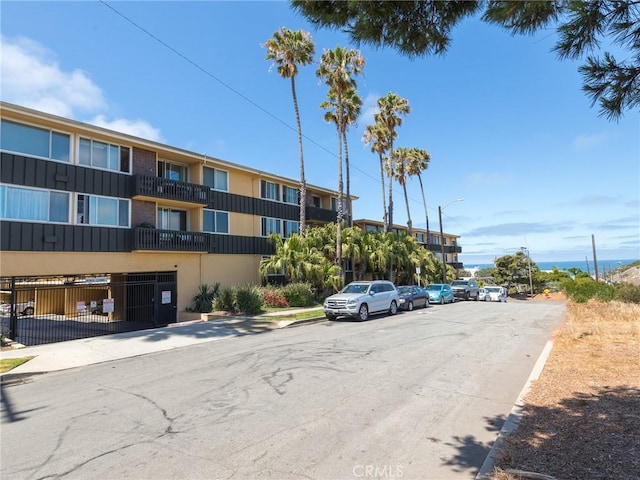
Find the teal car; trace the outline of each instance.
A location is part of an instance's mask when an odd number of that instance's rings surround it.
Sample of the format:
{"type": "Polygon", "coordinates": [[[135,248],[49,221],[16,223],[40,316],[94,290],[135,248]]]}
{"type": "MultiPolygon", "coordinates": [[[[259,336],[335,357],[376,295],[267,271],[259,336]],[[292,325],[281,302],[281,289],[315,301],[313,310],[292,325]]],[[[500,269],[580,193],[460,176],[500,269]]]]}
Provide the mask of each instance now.
{"type": "Polygon", "coordinates": [[[429,298],[429,303],[440,303],[438,304],[453,303],[454,301],[454,292],[452,288],[449,284],[429,284],[426,288],[429,298]]]}

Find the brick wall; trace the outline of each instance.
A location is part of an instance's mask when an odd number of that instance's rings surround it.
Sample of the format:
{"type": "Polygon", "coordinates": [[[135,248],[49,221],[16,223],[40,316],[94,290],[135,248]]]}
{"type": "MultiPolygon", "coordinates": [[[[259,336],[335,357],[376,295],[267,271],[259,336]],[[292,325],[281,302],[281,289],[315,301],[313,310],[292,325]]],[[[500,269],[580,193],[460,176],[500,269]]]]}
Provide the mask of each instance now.
{"type": "Polygon", "coordinates": [[[155,176],[157,171],[156,156],[156,152],[146,150],[135,147],[133,149],[133,155],[132,174],[149,175],[155,176]]]}
{"type": "Polygon", "coordinates": [[[142,223],[147,223],[156,226],[156,206],[155,202],[136,200],[132,200],[131,225],[133,229],[142,223]]]}

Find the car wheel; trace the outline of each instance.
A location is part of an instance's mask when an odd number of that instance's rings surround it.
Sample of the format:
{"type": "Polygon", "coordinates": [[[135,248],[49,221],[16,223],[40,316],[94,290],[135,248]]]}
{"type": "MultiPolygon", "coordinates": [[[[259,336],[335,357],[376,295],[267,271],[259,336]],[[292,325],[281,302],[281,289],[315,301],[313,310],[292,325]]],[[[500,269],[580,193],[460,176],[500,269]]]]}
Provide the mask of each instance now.
{"type": "Polygon", "coordinates": [[[470,295],[468,291],[466,292],[465,293],[464,300],[467,301],[470,299],[470,295]]]}
{"type": "Polygon", "coordinates": [[[443,305],[445,304],[445,299],[443,295],[440,299],[440,304],[443,305]]]}
{"type": "Polygon", "coordinates": [[[414,305],[412,301],[409,301],[408,305],[407,303],[407,310],[409,311],[413,311],[414,307],[414,305]]]}
{"type": "Polygon", "coordinates": [[[32,307],[28,307],[24,309],[22,313],[24,315],[33,315],[34,313],[34,308],[32,307]]]}
{"type": "Polygon", "coordinates": [[[363,303],[360,307],[358,313],[358,319],[361,321],[366,321],[368,318],[369,314],[367,305],[363,303]]]}
{"type": "Polygon", "coordinates": [[[479,294],[476,294],[475,298],[474,296],[474,301],[478,301],[479,297],[479,294]]]}
{"type": "Polygon", "coordinates": [[[334,315],[326,315],[327,319],[330,321],[334,321],[336,320],[336,316],[334,315]]]}
{"type": "Polygon", "coordinates": [[[398,310],[396,301],[395,300],[391,302],[391,303],[389,311],[391,315],[395,315],[397,313],[397,309],[398,310]]]}

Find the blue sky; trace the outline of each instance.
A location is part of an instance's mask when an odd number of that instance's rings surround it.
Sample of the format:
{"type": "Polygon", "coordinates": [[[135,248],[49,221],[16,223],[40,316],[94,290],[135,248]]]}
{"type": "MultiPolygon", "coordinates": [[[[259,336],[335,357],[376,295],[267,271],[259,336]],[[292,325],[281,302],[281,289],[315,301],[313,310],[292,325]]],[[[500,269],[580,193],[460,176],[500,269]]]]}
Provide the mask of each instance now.
{"type": "MultiPolygon", "coordinates": [[[[408,59],[389,49],[359,48],[367,63],[357,89],[364,100],[363,115],[349,133],[352,193],[360,198],[354,203],[354,218],[383,219],[378,159],[360,140],[366,125],[373,122],[376,100],[390,91],[408,99],[412,110],[398,130],[397,146],[425,148],[431,155],[430,167],[423,175],[431,230],[438,230],[438,205],[443,206],[443,230],[459,235],[464,264],[486,263],[527,246],[535,262],[592,259],[592,234],[595,238],[598,260],[640,259],[640,127],[638,111],[630,111],[617,123],[600,117],[580,88],[579,61],[561,61],[550,51],[556,39],[553,29],[531,36],[512,36],[500,29],[469,18],[454,30],[452,43],[446,56],[408,59]]],[[[296,130],[289,81],[281,78],[265,58],[264,42],[280,27],[309,30],[316,45],[316,62],[324,50],[338,45],[358,48],[341,32],[316,30],[284,2],[55,2],[3,1],[1,5],[2,63],[0,96],[3,100],[139,136],[295,179],[299,171],[296,130]]],[[[337,190],[337,144],[335,127],[324,122],[320,106],[328,90],[315,76],[315,65],[303,68],[296,81],[303,131],[307,182],[337,190]]],[[[425,220],[418,180],[408,182],[410,212],[414,225],[424,227],[425,220]]],[[[394,185],[394,223],[406,224],[407,215],[401,186],[394,185]]]]}

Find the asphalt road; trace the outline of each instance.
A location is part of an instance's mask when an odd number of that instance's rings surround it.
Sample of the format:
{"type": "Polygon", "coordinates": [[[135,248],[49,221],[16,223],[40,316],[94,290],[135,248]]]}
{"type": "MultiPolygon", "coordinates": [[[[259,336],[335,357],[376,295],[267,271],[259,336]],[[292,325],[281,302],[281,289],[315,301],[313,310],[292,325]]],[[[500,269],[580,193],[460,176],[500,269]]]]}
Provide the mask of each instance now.
{"type": "Polygon", "coordinates": [[[514,301],[507,303],[462,302],[402,313],[392,317],[374,317],[362,324],[352,321],[325,322],[253,335],[233,337],[174,350],[42,375],[2,387],[1,477],[9,479],[63,478],[68,479],[357,479],[361,478],[446,479],[473,479],[564,310],[563,303],[514,301]]]}

